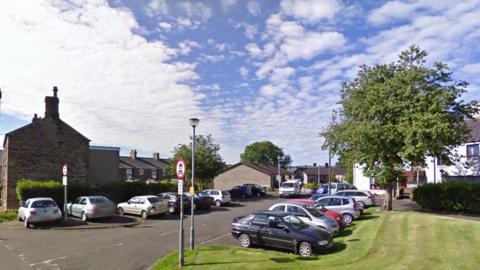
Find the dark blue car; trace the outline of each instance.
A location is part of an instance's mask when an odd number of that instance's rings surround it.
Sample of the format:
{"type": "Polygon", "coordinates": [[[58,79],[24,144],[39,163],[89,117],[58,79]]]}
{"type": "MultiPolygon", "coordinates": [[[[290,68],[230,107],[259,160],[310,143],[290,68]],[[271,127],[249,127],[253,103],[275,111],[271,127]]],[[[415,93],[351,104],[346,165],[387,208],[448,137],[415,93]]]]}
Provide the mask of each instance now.
{"type": "Polygon", "coordinates": [[[231,197],[234,198],[247,198],[248,196],[248,187],[246,186],[236,186],[229,190],[229,192],[231,197]]]}

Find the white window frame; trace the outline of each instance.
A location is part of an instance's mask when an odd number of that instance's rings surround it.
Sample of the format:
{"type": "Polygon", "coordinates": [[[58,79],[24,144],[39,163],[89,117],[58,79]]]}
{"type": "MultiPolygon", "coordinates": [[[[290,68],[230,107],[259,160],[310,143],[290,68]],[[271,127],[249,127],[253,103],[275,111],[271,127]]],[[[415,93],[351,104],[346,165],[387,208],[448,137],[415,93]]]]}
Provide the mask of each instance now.
{"type": "Polygon", "coordinates": [[[139,176],[144,176],[145,172],[146,171],[142,168],[140,168],[139,171],[139,176]]]}
{"type": "Polygon", "coordinates": [[[157,170],[156,169],[152,169],[151,172],[151,178],[153,179],[157,179],[157,170]]]}
{"type": "Polygon", "coordinates": [[[129,168],[127,168],[126,171],[126,175],[127,179],[131,179],[133,175],[133,169],[129,168]]]}

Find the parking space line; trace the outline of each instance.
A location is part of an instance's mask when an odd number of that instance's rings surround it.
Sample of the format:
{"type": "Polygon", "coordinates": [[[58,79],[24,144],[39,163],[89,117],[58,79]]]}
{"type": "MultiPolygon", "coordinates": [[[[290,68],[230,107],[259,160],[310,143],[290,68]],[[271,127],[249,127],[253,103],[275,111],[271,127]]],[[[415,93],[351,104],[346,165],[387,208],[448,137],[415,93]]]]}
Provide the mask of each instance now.
{"type": "Polygon", "coordinates": [[[232,233],[225,233],[225,234],[215,237],[205,241],[201,242],[200,245],[206,244],[220,239],[230,235],[232,233]]]}

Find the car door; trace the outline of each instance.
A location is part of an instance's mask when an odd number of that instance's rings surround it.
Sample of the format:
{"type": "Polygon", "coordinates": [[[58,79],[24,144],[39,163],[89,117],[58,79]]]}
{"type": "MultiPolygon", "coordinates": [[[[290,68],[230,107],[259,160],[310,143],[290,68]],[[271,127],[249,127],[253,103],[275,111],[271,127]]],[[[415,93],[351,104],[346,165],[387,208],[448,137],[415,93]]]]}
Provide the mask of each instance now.
{"type": "Polygon", "coordinates": [[[80,217],[81,215],[81,208],[82,210],[81,203],[83,199],[84,201],[84,198],[80,197],[78,197],[72,205],[71,208],[71,212],[72,216],[75,216],[80,217]]]}
{"type": "Polygon", "coordinates": [[[23,219],[25,219],[27,209],[28,209],[30,202],[30,200],[27,200],[19,209],[19,216],[23,219]]]}
{"type": "Polygon", "coordinates": [[[135,203],[135,213],[139,215],[141,214],[141,212],[147,208],[146,203],[147,205],[146,199],[142,198],[139,198],[137,201],[136,205],[135,203]]]}
{"type": "Polygon", "coordinates": [[[82,198],[76,208],[77,212],[77,216],[79,216],[79,218],[86,207],[88,203],[87,198],[82,198]]]}
{"type": "Polygon", "coordinates": [[[132,198],[128,201],[127,202],[125,205],[124,210],[125,213],[134,214],[135,214],[134,206],[135,206],[137,199],[137,198],[133,197],[135,198],[132,198]]]}
{"type": "Polygon", "coordinates": [[[267,225],[262,231],[262,237],[266,245],[279,248],[286,249],[292,249],[294,245],[293,238],[290,234],[290,230],[285,227],[279,227],[284,224],[279,217],[273,216],[269,216],[267,225]]]}
{"type": "Polygon", "coordinates": [[[340,198],[329,198],[328,206],[327,208],[333,211],[342,212],[343,208],[342,203],[342,199],[340,198]]]}

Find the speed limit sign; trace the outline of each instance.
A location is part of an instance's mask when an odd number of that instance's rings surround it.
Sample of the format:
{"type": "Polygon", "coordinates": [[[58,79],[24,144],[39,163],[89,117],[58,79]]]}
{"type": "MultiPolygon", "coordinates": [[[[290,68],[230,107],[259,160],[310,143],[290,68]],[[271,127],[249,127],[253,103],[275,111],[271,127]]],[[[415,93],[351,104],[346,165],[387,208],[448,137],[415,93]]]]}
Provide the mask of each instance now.
{"type": "Polygon", "coordinates": [[[177,179],[183,179],[185,178],[185,174],[186,168],[185,161],[181,160],[178,160],[176,163],[176,175],[177,179]]]}

